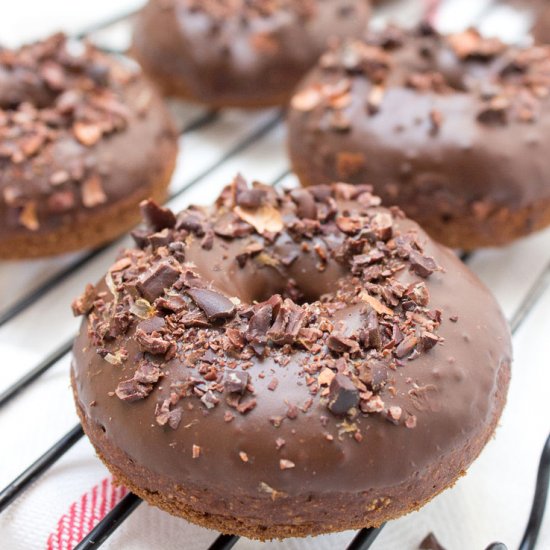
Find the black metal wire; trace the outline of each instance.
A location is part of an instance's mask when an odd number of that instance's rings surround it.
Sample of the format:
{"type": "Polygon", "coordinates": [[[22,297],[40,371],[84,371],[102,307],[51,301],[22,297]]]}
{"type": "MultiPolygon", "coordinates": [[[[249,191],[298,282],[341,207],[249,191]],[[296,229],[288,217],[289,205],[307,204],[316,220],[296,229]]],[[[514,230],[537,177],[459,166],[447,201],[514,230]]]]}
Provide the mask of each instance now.
{"type": "Polygon", "coordinates": [[[550,481],[550,434],[544,445],[540,460],[536,483],[535,494],[528,523],[526,530],[520,545],[519,550],[534,550],[540,531],[545,511],[550,481]]]}
{"type": "Polygon", "coordinates": [[[108,513],[102,521],[98,523],[94,529],[75,547],[75,550],[86,550],[99,548],[118,527],[137,507],[143,501],[138,497],[130,492],[108,513]]]}
{"type": "Polygon", "coordinates": [[[213,543],[209,546],[208,550],[229,550],[235,546],[238,541],[240,537],[235,535],[228,535],[222,534],[217,537],[213,543]]]}
{"type": "Polygon", "coordinates": [[[30,485],[35,480],[43,474],[77,442],[81,439],[84,433],[80,424],[75,427],[45,453],[20,475],[0,492],[0,512],[2,512],[10,503],[24,492],[30,485]]]}
{"type": "Polygon", "coordinates": [[[361,529],[350,543],[347,548],[347,550],[368,550],[374,542],[381,532],[385,524],[384,524],[377,528],[361,529]]]}

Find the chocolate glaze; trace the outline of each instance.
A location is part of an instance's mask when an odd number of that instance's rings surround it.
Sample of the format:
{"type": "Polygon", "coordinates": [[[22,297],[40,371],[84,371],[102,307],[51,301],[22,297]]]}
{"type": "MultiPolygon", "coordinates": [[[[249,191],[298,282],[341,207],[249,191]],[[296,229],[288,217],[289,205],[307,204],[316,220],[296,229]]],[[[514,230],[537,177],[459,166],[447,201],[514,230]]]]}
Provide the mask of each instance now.
{"type": "Polygon", "coordinates": [[[544,152],[550,133],[550,54],[547,48],[516,49],[507,47],[492,38],[484,40],[474,31],[446,37],[425,28],[409,33],[392,29],[381,35],[371,35],[366,43],[354,42],[328,52],[301,84],[293,99],[289,119],[289,147],[293,165],[303,184],[341,180],[372,184],[384,201],[397,204],[437,238],[449,245],[468,248],[498,244],[527,233],[547,223],[546,208],[550,200],[550,160],[544,152]],[[509,219],[521,215],[517,228],[509,219]]]}
{"type": "Polygon", "coordinates": [[[160,96],[145,82],[136,68],[107,56],[91,46],[71,43],[62,35],[55,35],[45,40],[16,50],[0,50],[0,133],[2,141],[0,148],[0,244],[8,243],[13,237],[26,234],[47,235],[70,224],[85,224],[87,220],[144,187],[150,186],[166,171],[165,167],[176,153],[176,135],[160,96]]]}
{"type": "Polygon", "coordinates": [[[134,51],[144,68],[166,92],[217,106],[254,106],[286,103],[296,83],[313,65],[326,47],[331,37],[361,36],[366,27],[370,11],[368,0],[287,0],[242,2],[179,0],[151,0],[139,14],[134,33],[134,51]]]}
{"type": "Polygon", "coordinates": [[[550,44],[550,4],[546,1],[539,0],[536,4],[537,10],[534,25],[532,31],[534,39],[539,43],[544,44],[550,44]]]}
{"type": "MultiPolygon", "coordinates": [[[[375,494],[390,488],[425,486],[416,496],[404,496],[396,515],[416,506],[456,479],[477,453],[501,414],[511,361],[510,337],[506,322],[490,293],[451,251],[434,243],[419,227],[396,210],[383,209],[366,186],[315,187],[291,198],[260,186],[262,204],[242,211],[242,178],[226,189],[213,210],[192,208],[179,215],[177,224],[163,213],[148,216],[150,229],[135,235],[142,249],[125,251],[98,288],[90,287],[74,305],[76,313],[87,314],[74,347],[73,388],[88,433],[105,459],[120,452],[140,470],[165,481],[171,492],[199,486],[209,498],[239,499],[238,516],[259,518],[251,503],[263,499],[278,517],[273,521],[293,523],[292,506],[269,504],[282,493],[303,503],[303,513],[316,505],[316,498],[338,493],[340,507],[346,495],[375,494]],[[229,345],[208,347],[208,343],[251,338],[254,316],[278,295],[295,297],[291,311],[305,313],[302,329],[322,327],[321,346],[304,349],[302,331],[285,346],[274,341],[263,346],[246,345],[238,354],[229,345]],[[164,354],[145,355],[164,375],[156,382],[138,389],[146,395],[130,394],[121,383],[136,377],[136,366],[144,361],[143,345],[137,324],[152,336],[170,341],[174,346],[164,354]],[[203,381],[200,372],[216,372],[209,380],[218,403],[210,405],[196,394],[176,399],[162,411],[158,406],[170,398],[171,385],[192,375],[203,381]],[[359,219],[365,254],[376,254],[382,268],[375,287],[365,280],[367,271],[352,269],[364,256],[342,254],[341,245],[359,238],[350,227],[359,219]],[[360,335],[373,311],[378,323],[397,322],[399,345],[383,337],[384,352],[360,335]],[[370,396],[361,395],[361,406],[372,407],[369,413],[358,411],[355,402],[344,406],[344,413],[331,407],[334,394],[343,401],[361,385],[353,373],[367,365],[371,368],[370,396]],[[204,329],[186,329],[163,309],[170,298],[173,307],[202,318],[204,329]],[[380,289],[391,283],[417,288],[416,305],[404,296],[393,298],[380,289]],[[419,323],[402,324],[408,312],[432,318],[431,344],[419,323]],[[128,306],[142,318],[154,315],[144,322],[133,313],[123,330],[116,330],[112,291],[117,295],[118,322],[127,316],[128,306]],[[214,302],[210,295],[186,297],[187,288],[208,288],[219,295],[214,302]],[[242,373],[223,388],[223,363],[242,373]],[[154,310],[141,296],[159,294],[159,272],[162,268],[162,288],[154,310]],[[425,344],[405,348],[404,335],[418,335],[425,344]],[[235,409],[234,398],[256,403],[245,410],[235,409]],[[209,322],[201,312],[218,311],[223,318],[209,322]],[[368,308],[359,296],[365,291],[375,299],[368,308]],[[328,389],[326,376],[344,376],[328,389]],[[377,370],[374,357],[384,357],[384,365],[377,370]],[[329,252],[321,264],[318,246],[329,252]],[[305,213],[325,220],[318,226],[305,213]],[[241,254],[255,249],[245,263],[241,254]],[[226,298],[232,298],[236,308],[227,307],[226,298]],[[391,276],[391,266],[403,265],[391,276]]],[[[125,472],[144,492],[160,486],[156,483],[125,472]]],[[[114,470],[120,474],[122,463],[111,458],[114,470]]]]}

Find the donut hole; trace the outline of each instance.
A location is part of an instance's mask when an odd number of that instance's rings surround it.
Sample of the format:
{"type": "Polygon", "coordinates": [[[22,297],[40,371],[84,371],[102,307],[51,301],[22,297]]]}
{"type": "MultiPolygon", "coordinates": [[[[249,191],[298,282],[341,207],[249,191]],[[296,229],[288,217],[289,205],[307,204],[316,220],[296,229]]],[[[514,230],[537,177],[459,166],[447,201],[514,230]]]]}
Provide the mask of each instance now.
{"type": "Polygon", "coordinates": [[[258,270],[254,276],[247,279],[245,284],[240,286],[239,299],[244,302],[250,303],[266,301],[276,294],[280,295],[284,298],[290,298],[298,305],[311,304],[320,300],[322,296],[336,292],[339,281],[348,274],[347,270],[337,262],[331,261],[324,265],[322,271],[311,265],[313,260],[317,264],[319,260],[307,255],[303,255],[293,263],[291,267],[283,270],[270,267],[258,270]]]}

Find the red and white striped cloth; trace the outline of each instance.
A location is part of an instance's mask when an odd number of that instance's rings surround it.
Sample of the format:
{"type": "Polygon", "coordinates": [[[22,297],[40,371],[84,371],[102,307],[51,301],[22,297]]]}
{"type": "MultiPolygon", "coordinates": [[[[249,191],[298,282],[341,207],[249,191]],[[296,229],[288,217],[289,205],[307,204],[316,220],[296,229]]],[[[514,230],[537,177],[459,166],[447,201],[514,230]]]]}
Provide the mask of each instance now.
{"type": "Polygon", "coordinates": [[[111,477],[107,477],[89,491],[84,493],[78,501],[73,502],[66,513],[62,515],[54,531],[49,535],[46,546],[46,550],[72,550],[97,524],[129,491],[123,486],[116,485],[111,477]]]}

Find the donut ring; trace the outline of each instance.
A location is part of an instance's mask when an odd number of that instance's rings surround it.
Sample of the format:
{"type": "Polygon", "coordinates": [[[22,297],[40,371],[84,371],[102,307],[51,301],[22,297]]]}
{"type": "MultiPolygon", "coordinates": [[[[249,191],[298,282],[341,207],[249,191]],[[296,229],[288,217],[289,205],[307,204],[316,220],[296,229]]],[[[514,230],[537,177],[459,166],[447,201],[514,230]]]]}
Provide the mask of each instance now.
{"type": "Polygon", "coordinates": [[[160,97],[140,76],[139,72],[87,45],[75,44],[59,33],[41,42],[13,50],[0,50],[0,258],[27,258],[51,255],[94,246],[107,242],[134,225],[139,219],[137,205],[147,197],[163,198],[175,163],[177,145],[175,132],[160,97]]]}
{"type": "Polygon", "coordinates": [[[89,286],[73,306],[76,314],[86,316],[75,344],[72,379],[76,405],[85,431],[103,461],[119,481],[150,503],[209,528],[259,539],[303,536],[377,525],[420,507],[462,475],[493,433],[504,404],[509,380],[511,355],[509,331],[497,304],[477,278],[448,250],[436,244],[397,209],[384,209],[369,187],[339,184],[277,194],[272,188],[258,184],[250,189],[240,176],[222,194],[212,209],[192,207],[177,215],[152,203],[142,204],[148,227],[134,235],[139,247],[124,252],[98,287],[89,286]]]}
{"type": "Polygon", "coordinates": [[[400,207],[434,237],[449,246],[467,249],[505,244],[550,224],[550,158],[546,153],[550,129],[550,49],[541,47],[521,49],[508,47],[496,39],[484,39],[474,30],[446,37],[425,26],[417,31],[406,33],[391,29],[364,42],[356,41],[328,52],[306,78],[293,98],[289,121],[289,147],[293,166],[303,185],[335,181],[372,184],[383,200],[400,207]]]}
{"type": "Polygon", "coordinates": [[[314,64],[326,48],[330,38],[359,37],[365,31],[370,12],[368,0],[242,0],[230,2],[226,0],[150,0],[138,16],[134,32],[133,51],[146,72],[165,93],[217,107],[256,107],[286,104],[295,85],[314,64]]]}

